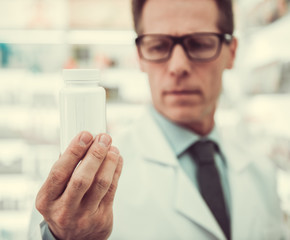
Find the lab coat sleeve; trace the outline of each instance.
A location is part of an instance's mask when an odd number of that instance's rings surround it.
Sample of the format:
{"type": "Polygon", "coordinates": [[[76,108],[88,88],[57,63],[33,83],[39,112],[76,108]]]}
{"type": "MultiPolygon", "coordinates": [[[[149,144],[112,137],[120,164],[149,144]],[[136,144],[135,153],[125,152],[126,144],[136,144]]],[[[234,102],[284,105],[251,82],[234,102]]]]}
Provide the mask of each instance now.
{"type": "Polygon", "coordinates": [[[56,240],[56,239],[52,234],[47,224],[40,213],[34,207],[32,211],[29,227],[28,232],[28,240],[56,240]]]}
{"type": "Polygon", "coordinates": [[[49,228],[47,223],[44,221],[42,221],[40,225],[41,233],[42,240],[56,240],[56,239],[52,234],[49,228]]]}

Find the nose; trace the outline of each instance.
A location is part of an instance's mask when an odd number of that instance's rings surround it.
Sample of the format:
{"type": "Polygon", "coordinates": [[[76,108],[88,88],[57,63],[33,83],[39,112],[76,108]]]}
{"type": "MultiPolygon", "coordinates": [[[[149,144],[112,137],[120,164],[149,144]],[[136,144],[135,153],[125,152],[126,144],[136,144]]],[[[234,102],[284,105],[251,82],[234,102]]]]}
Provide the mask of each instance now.
{"type": "Polygon", "coordinates": [[[191,62],[189,58],[187,56],[182,46],[180,45],[175,45],[175,47],[173,48],[171,56],[169,60],[169,67],[168,65],[169,71],[171,76],[177,77],[179,78],[188,76],[191,70],[191,62]]]}

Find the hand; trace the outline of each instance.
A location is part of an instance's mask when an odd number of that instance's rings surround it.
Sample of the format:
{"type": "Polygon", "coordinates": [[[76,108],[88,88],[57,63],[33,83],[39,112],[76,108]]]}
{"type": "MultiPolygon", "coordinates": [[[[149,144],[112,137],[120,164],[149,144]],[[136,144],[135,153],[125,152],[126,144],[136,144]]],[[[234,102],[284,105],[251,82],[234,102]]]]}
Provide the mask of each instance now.
{"type": "Polygon", "coordinates": [[[69,146],[60,158],[53,166],[45,182],[39,192],[36,199],[36,207],[43,216],[55,237],[59,239],[87,239],[107,239],[111,233],[113,222],[113,214],[112,209],[114,196],[116,191],[118,181],[121,173],[123,161],[116,147],[111,146],[112,141],[109,135],[105,134],[98,135],[94,140],[92,135],[87,132],[82,132],[74,138],[69,146]]]}

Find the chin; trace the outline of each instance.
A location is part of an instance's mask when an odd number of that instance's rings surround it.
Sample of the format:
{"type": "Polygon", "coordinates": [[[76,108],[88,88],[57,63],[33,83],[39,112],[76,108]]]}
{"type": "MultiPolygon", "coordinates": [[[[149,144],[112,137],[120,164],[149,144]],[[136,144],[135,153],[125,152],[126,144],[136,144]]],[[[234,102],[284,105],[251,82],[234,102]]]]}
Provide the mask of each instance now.
{"type": "Polygon", "coordinates": [[[202,122],[202,115],[200,112],[196,111],[198,109],[186,108],[174,108],[169,111],[164,115],[168,118],[173,122],[182,125],[190,125],[194,123],[197,123],[202,122]]]}

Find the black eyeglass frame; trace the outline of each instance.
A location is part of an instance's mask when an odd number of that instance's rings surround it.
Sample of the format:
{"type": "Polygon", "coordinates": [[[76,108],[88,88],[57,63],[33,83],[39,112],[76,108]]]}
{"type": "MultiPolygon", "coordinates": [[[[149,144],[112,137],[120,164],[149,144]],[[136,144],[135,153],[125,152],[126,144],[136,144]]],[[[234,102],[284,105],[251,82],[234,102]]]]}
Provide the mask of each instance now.
{"type": "Polygon", "coordinates": [[[208,62],[213,60],[217,58],[219,55],[221,51],[222,43],[224,43],[228,45],[232,42],[233,38],[233,35],[228,33],[203,32],[199,32],[199,33],[188,34],[181,36],[175,36],[164,34],[148,34],[140,35],[135,39],[135,43],[137,47],[138,52],[141,58],[147,61],[159,63],[160,62],[164,62],[170,59],[172,52],[172,51],[175,46],[175,45],[180,44],[182,47],[188,58],[193,61],[202,62],[208,62]],[[190,56],[184,43],[184,40],[190,37],[199,36],[207,36],[205,35],[212,36],[217,36],[219,40],[219,44],[215,55],[209,58],[195,58],[191,56],[190,56]],[[169,51],[168,57],[164,58],[155,60],[144,58],[144,57],[141,50],[140,44],[143,38],[149,36],[156,36],[165,37],[171,40],[173,43],[169,51]]]}

